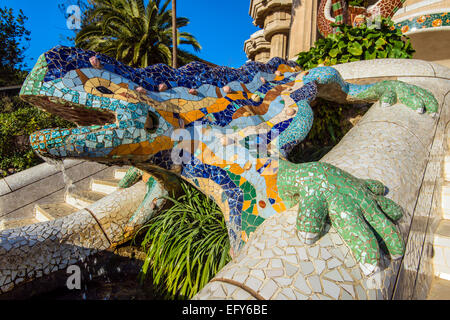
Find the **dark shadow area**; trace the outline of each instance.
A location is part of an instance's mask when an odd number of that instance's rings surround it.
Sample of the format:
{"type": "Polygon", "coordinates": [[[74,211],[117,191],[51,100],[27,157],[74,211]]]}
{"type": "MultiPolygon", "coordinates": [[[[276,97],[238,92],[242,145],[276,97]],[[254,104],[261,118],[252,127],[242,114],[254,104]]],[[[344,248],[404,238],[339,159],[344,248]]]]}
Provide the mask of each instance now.
{"type": "Polygon", "coordinates": [[[318,161],[330,151],[362,118],[372,105],[370,104],[339,104],[325,100],[321,98],[317,98],[311,105],[314,113],[314,120],[312,128],[305,139],[293,148],[288,157],[288,160],[294,163],[302,163],[318,161]]]}
{"type": "Polygon", "coordinates": [[[80,267],[81,275],[81,289],[68,289],[66,282],[73,273],[67,273],[67,268],[57,271],[31,281],[19,285],[11,291],[0,296],[0,300],[120,300],[159,300],[163,299],[154,288],[150,277],[142,283],[138,280],[138,276],[145,258],[145,253],[140,251],[138,247],[134,246],[129,242],[112,251],[101,251],[88,257],[74,264],[80,267]]]}

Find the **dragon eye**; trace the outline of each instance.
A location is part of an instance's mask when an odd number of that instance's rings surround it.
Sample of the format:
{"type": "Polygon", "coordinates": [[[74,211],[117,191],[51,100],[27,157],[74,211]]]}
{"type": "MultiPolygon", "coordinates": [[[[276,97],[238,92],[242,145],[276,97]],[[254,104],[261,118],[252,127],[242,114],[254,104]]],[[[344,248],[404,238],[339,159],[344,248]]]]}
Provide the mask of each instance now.
{"type": "Polygon", "coordinates": [[[97,86],[96,89],[103,94],[114,94],[111,90],[103,86],[97,86]]]}
{"type": "Polygon", "coordinates": [[[150,133],[152,133],[156,132],[157,129],[159,124],[159,120],[157,116],[157,115],[150,111],[149,110],[148,114],[144,128],[150,133]]]}

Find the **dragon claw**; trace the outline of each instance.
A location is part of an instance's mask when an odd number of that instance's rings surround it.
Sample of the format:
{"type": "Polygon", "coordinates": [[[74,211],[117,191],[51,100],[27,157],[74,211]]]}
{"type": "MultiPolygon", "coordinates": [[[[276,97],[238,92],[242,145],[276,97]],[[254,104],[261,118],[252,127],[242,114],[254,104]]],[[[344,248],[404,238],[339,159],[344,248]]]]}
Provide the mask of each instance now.
{"type": "Polygon", "coordinates": [[[297,236],[304,244],[312,244],[318,240],[324,229],[328,217],[333,227],[350,249],[365,275],[370,275],[380,270],[378,266],[381,255],[378,235],[383,241],[389,254],[395,259],[402,257],[406,248],[395,222],[403,216],[403,209],[395,202],[384,196],[386,188],[382,182],[375,180],[359,179],[338,168],[323,162],[296,164],[281,162],[279,167],[283,170],[279,177],[278,186],[281,197],[292,206],[298,204],[299,208],[297,219],[297,236]],[[343,188],[346,192],[335,192],[343,188]],[[296,173],[298,178],[292,179],[296,173]]]}
{"type": "Polygon", "coordinates": [[[380,272],[380,267],[376,265],[368,264],[370,263],[359,263],[360,267],[363,272],[365,276],[369,276],[378,273],[376,272],[380,272]]]}
{"type": "Polygon", "coordinates": [[[426,113],[425,112],[425,108],[423,107],[419,107],[421,108],[416,109],[416,112],[420,114],[426,113]]]}
{"type": "Polygon", "coordinates": [[[320,235],[319,233],[305,232],[301,231],[297,231],[297,234],[300,240],[304,243],[309,245],[313,244],[319,239],[320,235]]]}

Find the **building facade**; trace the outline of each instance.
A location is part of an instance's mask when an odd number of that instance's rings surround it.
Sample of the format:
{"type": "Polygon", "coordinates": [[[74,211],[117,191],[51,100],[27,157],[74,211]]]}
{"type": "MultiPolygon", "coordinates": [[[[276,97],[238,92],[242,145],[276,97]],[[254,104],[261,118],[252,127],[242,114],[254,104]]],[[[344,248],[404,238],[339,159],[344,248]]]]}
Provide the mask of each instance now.
{"type": "MultiPolygon", "coordinates": [[[[320,35],[317,28],[317,19],[320,2],[325,0],[250,0],[250,7],[249,14],[253,19],[253,23],[262,29],[255,33],[244,43],[244,50],[250,60],[255,61],[265,62],[274,57],[281,57],[287,59],[294,59],[298,53],[309,50],[320,35]]],[[[413,47],[416,51],[413,58],[436,62],[450,67],[450,0],[406,0],[401,9],[392,17],[396,27],[401,29],[405,35],[410,36],[413,47]]],[[[371,5],[378,1],[370,1],[371,5]]]]}
{"type": "Polygon", "coordinates": [[[308,50],[317,38],[317,12],[319,0],[311,0],[307,1],[295,0],[251,0],[249,14],[253,19],[253,23],[263,29],[251,35],[244,45],[244,50],[250,60],[264,62],[276,56],[288,59],[294,58],[301,51],[308,50]]]}
{"type": "Polygon", "coordinates": [[[416,51],[412,58],[435,62],[445,66],[450,67],[450,0],[406,0],[402,8],[393,17],[396,27],[402,29],[403,33],[409,37],[413,47],[416,51]]]}

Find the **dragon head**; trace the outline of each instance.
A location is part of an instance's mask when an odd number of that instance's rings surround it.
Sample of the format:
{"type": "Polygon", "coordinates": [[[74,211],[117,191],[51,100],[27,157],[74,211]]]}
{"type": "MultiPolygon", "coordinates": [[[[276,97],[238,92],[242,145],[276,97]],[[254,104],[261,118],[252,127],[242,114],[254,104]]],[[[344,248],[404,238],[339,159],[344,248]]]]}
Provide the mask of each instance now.
{"type": "Polygon", "coordinates": [[[200,62],[193,62],[176,70],[160,63],[146,68],[132,68],[105,55],[77,48],[58,46],[41,55],[33,69],[23,84],[20,94],[22,99],[48,112],[59,116],[76,124],[77,128],[61,128],[41,130],[30,135],[31,146],[41,156],[57,159],[66,158],[76,158],[117,165],[133,165],[143,169],[143,163],[170,170],[173,164],[163,160],[168,157],[176,143],[172,138],[174,131],[181,128],[192,127],[194,122],[212,124],[223,128],[228,126],[236,118],[228,115],[228,109],[215,114],[201,107],[201,100],[206,103],[227,95],[226,87],[246,83],[257,88],[261,86],[258,75],[263,75],[270,80],[278,68],[286,63],[293,64],[276,57],[266,64],[252,62],[238,69],[222,67],[212,68],[200,62]],[[196,105],[190,111],[179,103],[181,98],[196,105]]]}
{"type": "MultiPolygon", "coordinates": [[[[50,113],[75,123],[78,127],[68,129],[60,128],[43,130],[33,133],[30,137],[31,146],[40,155],[51,158],[80,158],[105,163],[123,164],[128,163],[130,158],[144,158],[157,153],[166,147],[170,147],[170,135],[177,123],[173,121],[170,123],[161,116],[162,111],[155,108],[159,103],[150,98],[146,90],[157,91],[158,86],[155,77],[149,75],[153,70],[131,68],[107,56],[79,49],[59,46],[41,55],[37,63],[23,84],[20,94],[22,99],[50,113]]],[[[154,66],[164,68],[165,66],[154,66]]]]}

